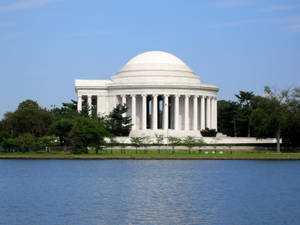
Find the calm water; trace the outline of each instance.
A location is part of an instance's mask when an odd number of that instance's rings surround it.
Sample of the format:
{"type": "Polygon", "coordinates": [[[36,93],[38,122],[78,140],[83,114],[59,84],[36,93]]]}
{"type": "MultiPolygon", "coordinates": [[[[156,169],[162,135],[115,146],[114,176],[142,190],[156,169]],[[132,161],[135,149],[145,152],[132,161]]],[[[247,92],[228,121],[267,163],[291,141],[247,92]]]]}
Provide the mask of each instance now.
{"type": "Polygon", "coordinates": [[[205,224],[231,225],[264,224],[269,225],[300,224],[300,161],[204,161],[151,161],[109,160],[105,161],[53,160],[0,160],[0,224],[10,225],[19,224],[109,224],[205,224]]]}

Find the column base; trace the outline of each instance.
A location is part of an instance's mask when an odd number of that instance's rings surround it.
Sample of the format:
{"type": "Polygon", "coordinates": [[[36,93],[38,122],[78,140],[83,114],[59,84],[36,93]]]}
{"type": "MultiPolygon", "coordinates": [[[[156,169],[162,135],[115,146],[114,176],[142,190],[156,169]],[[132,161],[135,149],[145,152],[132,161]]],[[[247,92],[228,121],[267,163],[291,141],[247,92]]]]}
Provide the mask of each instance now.
{"type": "Polygon", "coordinates": [[[129,136],[138,136],[143,137],[147,136],[151,137],[155,137],[156,133],[158,135],[164,135],[164,137],[171,136],[178,137],[183,138],[181,137],[192,136],[198,138],[202,137],[200,131],[201,130],[178,130],[170,129],[166,130],[160,129],[154,130],[148,129],[146,130],[133,130],[131,131],[129,136]]]}

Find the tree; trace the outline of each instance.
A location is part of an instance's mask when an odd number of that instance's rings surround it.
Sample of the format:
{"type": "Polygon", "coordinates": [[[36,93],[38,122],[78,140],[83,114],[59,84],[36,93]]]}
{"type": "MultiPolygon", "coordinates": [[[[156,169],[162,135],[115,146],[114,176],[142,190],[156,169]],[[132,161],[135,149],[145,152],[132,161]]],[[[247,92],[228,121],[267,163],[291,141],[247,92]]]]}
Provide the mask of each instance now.
{"type": "Polygon", "coordinates": [[[250,121],[250,116],[252,111],[251,100],[254,96],[253,92],[249,92],[239,91],[239,92],[238,96],[237,93],[235,96],[237,97],[242,109],[241,112],[245,118],[245,120],[247,124],[247,135],[249,138],[251,134],[250,121]]]}
{"type": "Polygon", "coordinates": [[[35,148],[35,138],[32,134],[28,133],[23,133],[25,134],[21,134],[16,140],[17,143],[21,148],[22,146],[23,152],[28,151],[28,150],[33,148],[34,146],[35,148]]]}
{"type": "Polygon", "coordinates": [[[17,137],[23,134],[28,133],[35,137],[40,137],[45,135],[48,133],[49,127],[53,121],[53,114],[47,110],[40,107],[36,101],[31,100],[27,100],[20,103],[16,111],[14,112],[9,112],[4,115],[3,124],[3,129],[10,133],[11,137],[17,137]]]}
{"type": "Polygon", "coordinates": [[[201,148],[201,147],[206,145],[206,143],[202,140],[204,139],[199,138],[201,139],[197,139],[196,142],[196,146],[198,146],[199,150],[198,148],[200,154],[201,148]]]}
{"type": "Polygon", "coordinates": [[[280,152],[280,145],[281,131],[286,124],[286,119],[288,96],[288,91],[284,90],[279,94],[275,94],[267,85],[264,90],[265,92],[265,97],[257,96],[253,97],[252,102],[254,110],[251,115],[251,124],[253,125],[256,137],[259,138],[264,138],[269,137],[274,135],[276,137],[277,145],[277,152],[280,152]]]}
{"type": "Polygon", "coordinates": [[[115,135],[116,136],[128,136],[130,132],[132,125],[131,121],[131,117],[127,116],[124,116],[128,109],[126,105],[118,104],[109,115],[105,117],[105,125],[109,132],[115,135]]]}
{"type": "Polygon", "coordinates": [[[57,139],[55,137],[49,136],[42,136],[44,137],[37,138],[36,143],[37,146],[42,148],[46,148],[44,149],[49,152],[51,147],[53,147],[57,146],[57,139]]]}
{"type": "Polygon", "coordinates": [[[164,137],[164,135],[160,134],[162,135],[156,134],[155,133],[156,143],[157,144],[159,148],[158,152],[160,152],[160,149],[163,143],[164,137]]]}
{"type": "Polygon", "coordinates": [[[191,136],[188,136],[183,139],[183,144],[187,146],[189,150],[189,153],[191,153],[192,146],[193,148],[196,144],[196,140],[195,138],[191,136]]]}
{"type": "Polygon", "coordinates": [[[291,93],[287,106],[286,119],[286,123],[282,130],[282,133],[283,143],[288,145],[295,146],[300,146],[300,94],[300,87],[298,88],[294,88],[291,93]]]}
{"type": "Polygon", "coordinates": [[[64,150],[69,143],[68,142],[68,140],[69,134],[73,127],[74,123],[74,119],[68,118],[62,118],[57,120],[51,125],[50,129],[50,133],[58,137],[61,146],[64,146],[64,150]]]}
{"type": "Polygon", "coordinates": [[[88,153],[88,147],[92,147],[96,149],[98,148],[99,149],[104,143],[104,138],[108,136],[109,136],[109,134],[103,125],[103,124],[94,119],[83,117],[78,117],[74,119],[74,124],[68,136],[68,140],[71,144],[73,148],[73,153],[88,153]]]}
{"type": "Polygon", "coordinates": [[[133,147],[134,145],[136,149],[136,154],[138,150],[137,149],[143,145],[144,143],[144,137],[131,137],[130,140],[133,145],[133,147]]]}
{"type": "Polygon", "coordinates": [[[217,112],[218,120],[218,131],[225,134],[229,136],[234,136],[234,137],[238,136],[240,132],[238,131],[239,126],[238,125],[240,121],[240,115],[241,107],[238,103],[231,101],[220,100],[219,102],[218,100],[218,114],[217,112]]]}
{"type": "MultiPolygon", "coordinates": [[[[71,118],[75,117],[79,115],[79,112],[77,110],[77,101],[71,99],[71,102],[66,103],[62,103],[62,107],[60,108],[56,107],[51,110],[51,111],[54,115],[56,120],[63,118],[71,118]]],[[[88,115],[88,112],[87,113],[88,115]]]]}
{"type": "Polygon", "coordinates": [[[172,153],[176,152],[174,151],[175,147],[176,146],[177,146],[181,143],[181,139],[173,136],[169,136],[168,139],[169,144],[172,146],[172,153]]]}
{"type": "Polygon", "coordinates": [[[17,146],[17,143],[15,139],[11,137],[11,135],[7,132],[5,131],[1,131],[0,134],[0,146],[2,146],[6,151],[10,152],[12,148],[13,148],[17,146]]]}

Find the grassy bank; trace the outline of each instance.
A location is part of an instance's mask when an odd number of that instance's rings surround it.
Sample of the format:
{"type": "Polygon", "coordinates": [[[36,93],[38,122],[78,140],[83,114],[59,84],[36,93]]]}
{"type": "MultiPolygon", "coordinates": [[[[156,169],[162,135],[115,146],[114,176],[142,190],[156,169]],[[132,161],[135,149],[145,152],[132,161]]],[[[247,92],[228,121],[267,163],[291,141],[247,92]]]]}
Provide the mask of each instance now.
{"type": "Polygon", "coordinates": [[[190,152],[186,150],[178,150],[174,152],[164,150],[160,151],[156,150],[147,150],[149,151],[139,150],[136,154],[136,150],[128,150],[124,153],[119,150],[115,150],[111,151],[109,150],[107,151],[98,153],[92,152],[88,154],[73,154],[66,152],[32,152],[22,153],[18,152],[10,153],[0,153],[0,159],[275,159],[273,160],[280,159],[285,160],[287,159],[300,160],[300,153],[285,153],[263,152],[241,151],[225,151],[221,150],[211,151],[195,151],[190,152]]]}

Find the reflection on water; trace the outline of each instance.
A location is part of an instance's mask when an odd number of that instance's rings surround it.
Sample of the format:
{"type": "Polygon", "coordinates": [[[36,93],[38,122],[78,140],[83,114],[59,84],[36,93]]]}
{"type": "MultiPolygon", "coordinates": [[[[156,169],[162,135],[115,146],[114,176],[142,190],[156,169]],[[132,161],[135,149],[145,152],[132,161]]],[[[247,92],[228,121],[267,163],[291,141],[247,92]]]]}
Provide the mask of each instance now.
{"type": "Polygon", "coordinates": [[[162,160],[153,161],[137,160],[78,161],[50,160],[0,160],[0,224],[226,224],[300,224],[299,208],[300,196],[300,163],[296,161],[218,161],[208,160],[194,161],[176,160],[172,161],[162,160]]]}

